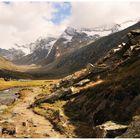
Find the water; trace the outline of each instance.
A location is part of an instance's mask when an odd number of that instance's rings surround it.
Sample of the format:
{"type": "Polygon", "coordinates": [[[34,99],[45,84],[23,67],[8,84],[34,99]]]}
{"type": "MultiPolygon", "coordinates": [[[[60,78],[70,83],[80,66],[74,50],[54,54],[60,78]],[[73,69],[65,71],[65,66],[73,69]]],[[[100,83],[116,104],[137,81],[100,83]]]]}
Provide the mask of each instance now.
{"type": "Polygon", "coordinates": [[[19,96],[19,94],[18,94],[21,89],[22,88],[10,88],[12,89],[8,89],[1,91],[0,92],[0,105],[9,105],[13,103],[19,96]]]}

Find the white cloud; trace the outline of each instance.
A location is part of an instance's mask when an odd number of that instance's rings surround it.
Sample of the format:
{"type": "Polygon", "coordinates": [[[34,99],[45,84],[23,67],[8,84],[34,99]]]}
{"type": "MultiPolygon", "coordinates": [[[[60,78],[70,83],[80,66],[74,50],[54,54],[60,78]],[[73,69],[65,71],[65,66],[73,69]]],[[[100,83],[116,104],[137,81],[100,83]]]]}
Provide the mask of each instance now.
{"type": "Polygon", "coordinates": [[[1,34],[0,41],[0,47],[3,48],[7,49],[13,47],[15,43],[22,45],[23,44],[29,43],[36,40],[38,37],[43,36],[54,35],[54,36],[60,34],[65,28],[68,22],[68,20],[63,21],[60,25],[56,25],[51,22],[51,17],[52,19],[53,13],[58,9],[54,9],[51,3],[43,2],[32,2],[34,3],[26,2],[16,2],[8,5],[3,3],[0,3],[0,36],[1,34]]]}
{"type": "Polygon", "coordinates": [[[101,1],[97,2],[98,1],[89,2],[83,1],[85,2],[73,2],[71,3],[72,7],[71,11],[72,13],[71,17],[68,18],[63,21],[58,25],[53,24],[51,21],[54,12],[55,12],[59,9],[55,9],[52,5],[52,3],[46,2],[12,2],[12,3],[8,5],[1,2],[0,5],[0,40],[0,48],[4,48],[7,49],[13,47],[15,43],[21,45],[35,41],[35,40],[41,36],[46,37],[50,35],[54,35],[53,36],[61,34],[64,29],[69,25],[69,26],[80,27],[92,27],[110,23],[114,22],[119,23],[130,19],[134,19],[138,17],[139,17],[140,9],[140,2],[129,2],[125,1],[121,2],[122,1],[114,2],[101,1]]]}
{"type": "Polygon", "coordinates": [[[102,1],[96,2],[98,1],[88,2],[84,1],[82,2],[73,2],[72,5],[72,13],[71,22],[71,26],[80,27],[91,27],[98,26],[103,24],[114,23],[119,23],[127,20],[134,19],[140,17],[139,12],[140,14],[140,2],[118,1],[119,2],[115,1],[111,2],[112,1],[102,1]]]}

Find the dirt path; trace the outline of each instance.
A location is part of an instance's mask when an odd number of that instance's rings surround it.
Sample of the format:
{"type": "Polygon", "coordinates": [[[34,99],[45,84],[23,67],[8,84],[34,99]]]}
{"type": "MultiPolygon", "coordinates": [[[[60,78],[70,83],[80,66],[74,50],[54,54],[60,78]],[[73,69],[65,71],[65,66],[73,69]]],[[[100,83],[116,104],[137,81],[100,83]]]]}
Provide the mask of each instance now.
{"type": "Polygon", "coordinates": [[[53,130],[53,127],[51,123],[43,117],[36,114],[30,109],[28,109],[29,105],[33,103],[36,96],[41,93],[41,89],[36,87],[37,88],[33,88],[33,91],[28,91],[23,99],[19,99],[19,100],[16,105],[12,108],[11,112],[12,112],[10,117],[9,120],[13,123],[14,123],[16,129],[16,133],[15,136],[18,137],[29,137],[38,138],[47,137],[56,138],[60,138],[65,137],[59,133],[53,130]]]}

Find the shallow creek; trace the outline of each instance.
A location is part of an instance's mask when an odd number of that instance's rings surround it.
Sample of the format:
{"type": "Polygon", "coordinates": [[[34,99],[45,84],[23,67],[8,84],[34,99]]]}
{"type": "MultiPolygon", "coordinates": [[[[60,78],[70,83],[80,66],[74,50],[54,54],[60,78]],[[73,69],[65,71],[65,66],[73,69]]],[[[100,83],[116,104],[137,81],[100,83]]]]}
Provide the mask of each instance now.
{"type": "Polygon", "coordinates": [[[18,97],[19,99],[19,93],[18,95],[19,91],[23,88],[10,88],[12,89],[8,89],[0,91],[0,106],[3,105],[9,105],[13,103],[18,97]]]}

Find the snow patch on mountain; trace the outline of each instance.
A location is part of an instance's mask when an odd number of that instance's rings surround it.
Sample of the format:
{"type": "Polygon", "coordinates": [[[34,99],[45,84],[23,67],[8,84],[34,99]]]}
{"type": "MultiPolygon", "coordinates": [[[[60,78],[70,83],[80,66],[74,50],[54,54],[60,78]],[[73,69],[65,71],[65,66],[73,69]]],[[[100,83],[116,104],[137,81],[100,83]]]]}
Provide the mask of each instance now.
{"type": "Polygon", "coordinates": [[[90,28],[82,28],[80,29],[82,33],[83,32],[87,34],[87,35],[92,36],[96,34],[100,35],[101,36],[106,36],[112,33],[114,33],[125,29],[128,28],[128,27],[133,25],[140,21],[140,19],[136,19],[134,20],[130,20],[120,23],[115,23],[104,25],[98,27],[90,28]]]}
{"type": "Polygon", "coordinates": [[[98,27],[88,28],[84,28],[76,29],[72,27],[67,27],[64,32],[63,32],[59,38],[48,37],[49,38],[41,38],[41,37],[34,42],[26,45],[20,45],[22,46],[15,44],[16,49],[19,48],[23,50],[26,54],[26,55],[32,53],[36,50],[41,49],[48,49],[48,53],[47,56],[48,56],[52,49],[55,42],[60,38],[63,38],[63,44],[68,44],[66,43],[72,42],[73,37],[83,34],[85,34],[87,37],[88,38],[90,37],[94,39],[99,37],[106,36],[115,32],[117,32],[126,28],[132,25],[133,25],[139,21],[140,21],[139,17],[138,19],[130,20],[120,23],[112,23],[104,25],[98,27]]]}
{"type": "Polygon", "coordinates": [[[139,20],[128,20],[130,21],[123,22],[120,26],[119,30],[123,30],[124,29],[137,23],[139,20]]]}
{"type": "Polygon", "coordinates": [[[18,50],[22,50],[25,54],[26,55],[30,53],[30,49],[27,47],[25,46],[27,45],[23,45],[15,44],[14,47],[14,49],[18,50]]]}
{"type": "Polygon", "coordinates": [[[97,34],[97,35],[101,36],[105,36],[111,33],[110,31],[81,31],[87,34],[89,36],[93,36],[97,34]]]}
{"type": "Polygon", "coordinates": [[[25,54],[21,49],[17,49],[13,48],[7,50],[5,49],[1,49],[0,47],[0,55],[6,58],[7,59],[11,60],[10,61],[14,60],[18,58],[19,59],[24,56],[25,56],[25,54]]]}
{"type": "Polygon", "coordinates": [[[55,42],[57,41],[55,40],[53,41],[52,41],[49,43],[50,47],[48,50],[48,54],[46,55],[46,59],[47,58],[51,51],[55,42]]]}

